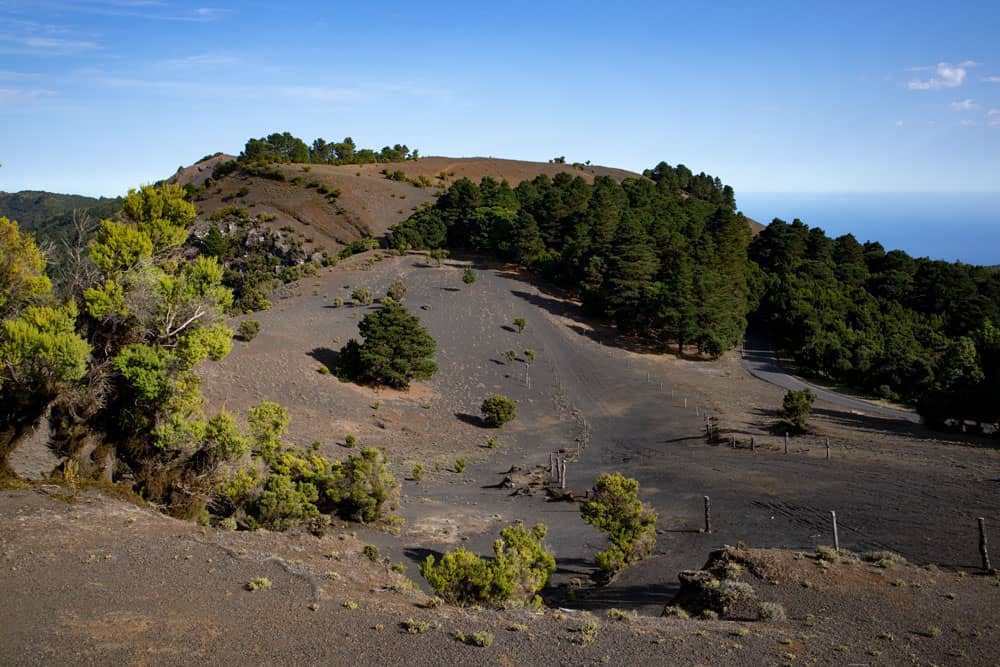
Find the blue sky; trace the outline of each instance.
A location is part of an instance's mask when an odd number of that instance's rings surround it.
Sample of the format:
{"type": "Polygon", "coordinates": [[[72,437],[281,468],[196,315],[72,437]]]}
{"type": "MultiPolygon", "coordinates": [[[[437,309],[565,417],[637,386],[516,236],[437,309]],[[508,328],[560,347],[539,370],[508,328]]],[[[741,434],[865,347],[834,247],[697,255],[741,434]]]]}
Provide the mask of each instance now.
{"type": "Polygon", "coordinates": [[[718,175],[739,192],[908,191],[999,191],[1000,176],[1000,2],[911,3],[793,2],[786,3],[558,2],[308,2],[292,3],[130,0],[0,1],[0,190],[35,189],[113,195],[144,182],[157,180],[213,151],[239,152],[247,138],[285,129],[307,140],[351,136],[363,146],[405,143],[428,155],[482,155],[546,161],[553,156],[639,170],[664,160],[718,175]]]}

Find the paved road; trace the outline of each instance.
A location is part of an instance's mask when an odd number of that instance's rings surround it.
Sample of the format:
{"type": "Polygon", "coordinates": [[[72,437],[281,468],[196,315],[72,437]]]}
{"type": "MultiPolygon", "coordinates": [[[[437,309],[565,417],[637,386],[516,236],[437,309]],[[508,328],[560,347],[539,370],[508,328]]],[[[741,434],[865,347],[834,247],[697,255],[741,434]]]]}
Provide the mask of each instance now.
{"type": "Polygon", "coordinates": [[[748,338],[743,354],[743,366],[755,377],[780,387],[793,390],[800,390],[807,387],[813,391],[820,400],[865,414],[904,420],[919,424],[921,420],[917,412],[881,406],[874,403],[836,393],[806,382],[787,373],[781,366],[775,354],[761,337],[757,338],[748,338]]]}

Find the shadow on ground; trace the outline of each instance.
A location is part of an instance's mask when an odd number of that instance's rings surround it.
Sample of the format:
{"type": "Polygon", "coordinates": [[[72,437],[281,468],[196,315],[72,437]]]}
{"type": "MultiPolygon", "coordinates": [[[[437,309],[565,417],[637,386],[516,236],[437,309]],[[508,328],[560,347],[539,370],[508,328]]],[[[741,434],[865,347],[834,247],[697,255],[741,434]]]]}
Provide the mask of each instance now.
{"type": "Polygon", "coordinates": [[[308,356],[321,363],[330,373],[335,373],[337,368],[337,363],[340,352],[331,348],[321,347],[317,347],[307,353],[308,356]]]}

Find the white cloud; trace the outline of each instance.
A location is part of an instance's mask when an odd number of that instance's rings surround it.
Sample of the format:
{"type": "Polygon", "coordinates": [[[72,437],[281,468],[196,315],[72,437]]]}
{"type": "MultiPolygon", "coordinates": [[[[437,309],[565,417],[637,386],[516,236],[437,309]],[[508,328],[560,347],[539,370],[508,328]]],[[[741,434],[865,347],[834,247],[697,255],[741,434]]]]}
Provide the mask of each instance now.
{"type": "Polygon", "coordinates": [[[43,56],[48,55],[67,55],[100,49],[101,45],[93,41],[74,40],[46,37],[37,37],[33,36],[25,37],[6,34],[0,34],[0,53],[43,56]]]}
{"type": "Polygon", "coordinates": [[[971,127],[977,126],[978,124],[979,123],[975,120],[971,119],[964,119],[960,120],[960,125],[971,127]]]}
{"type": "Polygon", "coordinates": [[[982,78],[982,81],[992,83],[1000,83],[1000,76],[986,76],[982,78]]]}
{"type": "Polygon", "coordinates": [[[987,124],[991,127],[1000,129],[1000,109],[990,109],[986,115],[986,120],[987,124]]]}
{"type": "Polygon", "coordinates": [[[977,104],[971,99],[966,99],[950,103],[950,109],[957,111],[969,111],[978,108],[978,104],[977,104]]]}
{"type": "Polygon", "coordinates": [[[223,52],[208,52],[175,59],[162,60],[158,64],[164,67],[172,69],[188,69],[200,67],[229,66],[236,65],[241,62],[239,58],[234,55],[223,52]]]}
{"type": "MultiPolygon", "coordinates": [[[[963,83],[967,75],[967,69],[979,65],[973,61],[968,60],[955,65],[943,62],[937,64],[934,69],[935,75],[929,79],[912,79],[907,86],[910,90],[928,90],[958,87],[963,83]]],[[[917,71],[913,67],[910,71],[917,71]]]]}
{"type": "Polygon", "coordinates": [[[20,107],[32,106],[44,99],[53,97],[58,94],[54,91],[43,89],[5,88],[0,88],[0,111],[10,110],[14,110],[20,107]]]}

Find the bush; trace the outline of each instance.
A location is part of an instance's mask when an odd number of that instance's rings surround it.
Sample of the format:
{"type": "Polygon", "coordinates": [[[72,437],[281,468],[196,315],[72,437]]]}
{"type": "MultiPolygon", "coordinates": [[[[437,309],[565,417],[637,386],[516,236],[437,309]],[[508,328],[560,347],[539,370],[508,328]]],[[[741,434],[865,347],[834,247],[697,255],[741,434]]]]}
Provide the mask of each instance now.
{"type": "Polygon", "coordinates": [[[765,602],[761,602],[758,606],[758,619],[765,622],[774,621],[780,622],[785,620],[787,615],[783,606],[777,603],[765,602]]]}
{"type": "Polygon", "coordinates": [[[597,554],[595,558],[598,567],[609,577],[629,565],[651,554],[655,543],[655,525],[658,515],[638,499],[639,484],[636,480],[624,477],[620,473],[604,474],[598,478],[589,499],[580,505],[581,513],[584,521],[607,533],[611,544],[608,549],[597,554]]]}
{"type": "Polygon", "coordinates": [[[526,325],[526,319],[522,317],[518,317],[513,320],[514,325],[517,329],[518,333],[522,333],[526,325]]]}
{"type": "Polygon", "coordinates": [[[516,403],[508,397],[501,395],[492,395],[484,400],[481,406],[481,411],[485,423],[488,427],[495,428],[499,428],[516,418],[516,403]]]}
{"type": "Polygon", "coordinates": [[[463,272],[463,276],[462,279],[464,284],[470,285],[476,282],[476,276],[474,271],[470,268],[466,267],[463,272]]]}
{"type": "Polygon", "coordinates": [[[238,331],[242,339],[248,342],[254,339],[259,332],[261,327],[260,322],[254,319],[248,319],[241,322],[238,327],[238,331]]]}
{"type": "Polygon", "coordinates": [[[356,288],[351,295],[352,299],[356,304],[363,305],[370,305],[373,301],[373,296],[370,291],[365,288],[356,288]]]}
{"type": "Polygon", "coordinates": [[[338,514],[352,520],[370,523],[386,518],[389,512],[394,511],[398,506],[400,494],[400,485],[388,469],[385,458],[381,451],[370,447],[364,447],[358,454],[349,456],[342,466],[341,471],[342,475],[327,492],[328,498],[336,504],[338,514]]]}
{"type": "Polygon", "coordinates": [[[400,280],[397,279],[388,287],[386,295],[394,301],[399,302],[403,299],[407,291],[405,284],[400,280]]]}
{"type": "Polygon", "coordinates": [[[811,408],[816,399],[815,395],[808,387],[799,391],[789,390],[784,397],[783,402],[783,415],[788,422],[796,429],[800,431],[804,430],[811,414],[811,408]]]}
{"type": "Polygon", "coordinates": [[[537,594],[547,583],[555,568],[555,560],[540,544],[547,531],[542,523],[529,530],[520,523],[504,528],[494,546],[494,560],[487,561],[462,548],[444,554],[439,561],[429,555],[419,570],[431,586],[444,600],[453,604],[468,604],[485,603],[497,606],[506,603],[527,604],[537,602],[537,594]]]}

